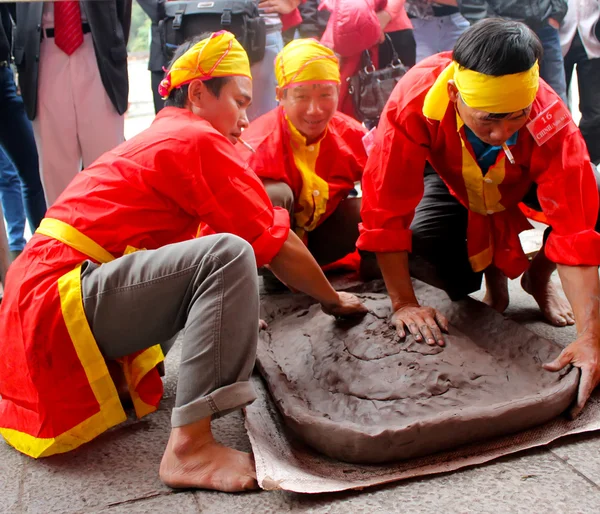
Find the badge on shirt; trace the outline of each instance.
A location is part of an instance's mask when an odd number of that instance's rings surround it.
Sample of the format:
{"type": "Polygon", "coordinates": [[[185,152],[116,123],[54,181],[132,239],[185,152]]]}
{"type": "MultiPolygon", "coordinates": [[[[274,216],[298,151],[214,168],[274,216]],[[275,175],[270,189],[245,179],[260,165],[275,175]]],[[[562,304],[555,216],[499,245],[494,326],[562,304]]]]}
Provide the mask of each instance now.
{"type": "Polygon", "coordinates": [[[556,100],[529,123],[526,126],[536,142],[540,147],[544,144],[570,122],[572,118],[566,106],[560,101],[556,100]]]}
{"type": "Polygon", "coordinates": [[[375,133],[376,127],[372,128],[368,133],[363,136],[362,140],[367,156],[369,155],[374,145],[375,141],[375,133]]]}

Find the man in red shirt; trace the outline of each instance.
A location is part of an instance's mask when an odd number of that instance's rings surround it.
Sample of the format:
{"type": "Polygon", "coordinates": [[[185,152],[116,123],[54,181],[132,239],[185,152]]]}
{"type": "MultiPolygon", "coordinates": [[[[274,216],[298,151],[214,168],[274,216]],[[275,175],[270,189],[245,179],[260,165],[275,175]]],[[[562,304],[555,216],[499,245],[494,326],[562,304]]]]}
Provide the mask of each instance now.
{"type": "Polygon", "coordinates": [[[256,398],[248,380],[254,364],[259,312],[256,266],[267,264],[283,281],[319,300],[325,311],[335,315],[365,314],[366,309],[354,295],[335,292],[304,245],[290,229],[286,211],[273,208],[257,176],[237,157],[233,146],[246,124],[252,86],[248,57],[230,32],[220,32],[181,47],[161,87],[167,103],[149,129],[107,153],[75,178],[50,210],[26,248],[8,272],[4,301],[0,310],[0,434],[16,449],[35,458],[72,450],[126,419],[119,395],[122,385],[128,391],[139,418],[155,410],[162,396],[162,384],[156,367],[164,358],[162,349],[181,332],[182,356],[171,434],[160,468],[161,480],[173,487],[196,487],[232,491],[257,487],[251,456],[217,444],[211,433],[210,418],[242,407],[256,398]],[[202,223],[219,234],[193,239],[202,223]]]}
{"type": "Polygon", "coordinates": [[[245,141],[249,143],[253,151],[241,149],[250,166],[262,180],[273,204],[289,210],[292,227],[305,242],[319,264],[327,265],[355,251],[360,215],[360,199],[348,195],[361,178],[367,157],[363,142],[367,130],[355,120],[337,111],[340,77],[337,58],[331,50],[313,39],[299,39],[291,42],[278,54],[275,63],[275,73],[278,83],[277,92],[279,107],[253,121],[243,135],[245,141]]]}
{"type": "Polygon", "coordinates": [[[393,304],[393,321],[402,337],[407,329],[419,340],[442,344],[447,321],[439,312],[417,303],[409,276],[409,251],[414,275],[445,289],[454,300],[478,289],[485,270],[488,289],[485,301],[501,311],[508,305],[507,278],[516,278],[524,272],[522,286],[533,295],[547,318],[556,325],[577,324],[578,338],[545,368],[555,371],[571,363],[583,370],[575,414],[579,411],[600,379],[600,326],[598,266],[600,262],[600,235],[595,229],[598,213],[598,189],[583,139],[557,95],[539,77],[540,42],[530,30],[521,23],[492,19],[477,23],[460,37],[452,53],[435,55],[412,68],[394,90],[383,114],[363,178],[362,230],[357,244],[360,249],[375,252],[393,304]],[[517,234],[531,227],[518,206],[535,183],[542,212],[551,229],[544,248],[530,267],[517,234]],[[557,267],[570,307],[558,295],[549,277],[557,267]]]}

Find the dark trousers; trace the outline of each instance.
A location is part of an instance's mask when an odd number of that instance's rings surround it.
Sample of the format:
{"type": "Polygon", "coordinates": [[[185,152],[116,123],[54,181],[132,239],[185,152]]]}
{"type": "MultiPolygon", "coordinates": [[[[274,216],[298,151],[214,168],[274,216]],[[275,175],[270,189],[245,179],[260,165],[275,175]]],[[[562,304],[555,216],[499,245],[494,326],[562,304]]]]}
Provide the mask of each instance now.
{"type": "MultiPolygon", "coordinates": [[[[353,252],[359,235],[358,226],[361,220],[360,216],[361,198],[350,197],[343,200],[333,212],[316,228],[307,234],[307,247],[319,265],[323,266],[334,262],[353,252]]],[[[283,182],[266,180],[264,184],[268,195],[273,205],[284,208],[289,212],[292,228],[294,228],[294,219],[295,199],[291,188],[283,182]]]]}
{"type": "MultiPolygon", "coordinates": [[[[416,64],[416,43],[412,29],[406,29],[387,33],[391,40],[394,48],[404,66],[411,67],[416,64]]],[[[382,68],[392,63],[393,56],[393,52],[387,40],[379,45],[379,68],[382,68]]]]}
{"type": "MultiPolygon", "coordinates": [[[[411,227],[413,248],[410,257],[410,271],[412,276],[446,291],[452,300],[458,300],[480,288],[483,273],[473,271],[469,262],[466,239],[468,219],[468,211],[450,192],[440,176],[431,168],[426,167],[424,179],[424,195],[416,210],[411,227]]],[[[529,207],[538,211],[542,210],[537,197],[537,187],[534,183],[522,201],[529,207]]],[[[600,219],[597,219],[595,230],[600,232],[600,219]]],[[[552,227],[547,228],[543,239],[548,237],[552,227]]],[[[600,191],[600,178],[596,172],[596,181],[600,191]]]]}
{"type": "Polygon", "coordinates": [[[564,64],[558,30],[545,22],[543,26],[535,29],[535,33],[539,38],[543,47],[543,56],[540,65],[540,77],[546,81],[565,103],[567,102],[567,90],[564,69],[564,64]]]}
{"type": "Polygon", "coordinates": [[[0,144],[15,166],[22,183],[23,197],[26,215],[32,232],[38,227],[46,212],[46,205],[43,187],[40,177],[38,154],[31,123],[26,115],[23,99],[17,94],[13,73],[9,67],[0,67],[0,144]]]}
{"type": "Polygon", "coordinates": [[[600,58],[594,59],[589,59],[577,31],[575,37],[568,52],[564,58],[566,76],[568,89],[571,79],[576,64],[580,102],[579,106],[582,116],[579,127],[584,138],[592,161],[596,164],[600,164],[600,58]]]}
{"type": "Polygon", "coordinates": [[[160,95],[158,90],[160,83],[164,77],[165,73],[162,71],[151,71],[151,83],[155,113],[156,115],[164,106],[164,101],[160,95]]]}

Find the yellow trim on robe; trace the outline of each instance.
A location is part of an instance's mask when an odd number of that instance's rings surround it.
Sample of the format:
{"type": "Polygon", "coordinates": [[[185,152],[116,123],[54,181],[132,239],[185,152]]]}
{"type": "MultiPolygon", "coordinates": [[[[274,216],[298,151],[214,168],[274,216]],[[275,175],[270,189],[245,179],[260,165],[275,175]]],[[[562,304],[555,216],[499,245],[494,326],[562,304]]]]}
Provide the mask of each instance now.
{"type": "Polygon", "coordinates": [[[137,355],[135,359],[118,359],[121,365],[126,378],[130,395],[138,418],[140,418],[156,410],[155,406],[144,403],[136,389],[138,385],[145,375],[157,366],[165,358],[160,346],[156,345],[137,355]]]}
{"type": "Polygon", "coordinates": [[[295,200],[304,208],[295,214],[296,232],[302,239],[305,233],[315,229],[321,217],[326,211],[327,202],[329,198],[329,184],[316,173],[316,163],[320,150],[320,143],[325,136],[326,131],[321,139],[311,145],[307,145],[306,139],[296,128],[286,116],[291,135],[291,146],[295,164],[302,178],[302,187],[299,198],[295,200]]]}
{"type": "Polygon", "coordinates": [[[35,458],[48,456],[69,451],[91,440],[110,428],[123,422],[127,419],[118,394],[103,357],[93,336],[85,315],[81,291],[81,274],[80,265],[58,279],[58,288],[64,321],[91,388],[98,403],[100,411],[80,424],[54,438],[37,438],[28,434],[9,429],[0,429],[0,432],[7,442],[20,451],[35,458]]]}
{"type": "Polygon", "coordinates": [[[464,122],[456,112],[457,122],[457,129],[461,141],[462,151],[462,174],[468,196],[469,204],[469,209],[483,215],[488,215],[497,212],[505,211],[505,207],[500,203],[502,196],[499,190],[498,185],[502,183],[505,177],[505,162],[506,156],[502,154],[496,164],[490,167],[485,176],[474,157],[470,153],[460,131],[464,124],[464,122]]]}
{"type": "MultiPolygon", "coordinates": [[[[0,433],[8,443],[23,453],[35,458],[48,456],[69,451],[93,439],[110,428],[123,422],[127,419],[117,391],[87,320],[84,309],[81,288],[81,265],[77,265],[74,269],[60,277],[57,282],[63,318],[70,337],[99,407],[99,412],[72,428],[54,438],[39,438],[16,430],[1,428],[0,433]]],[[[54,219],[44,218],[36,232],[58,240],[101,263],[111,262],[115,258],[94,241],[67,223],[54,219]]],[[[133,359],[127,357],[120,359],[127,381],[137,415],[141,417],[157,409],[153,406],[144,403],[135,389],[145,375],[164,359],[162,349],[157,345],[140,353],[133,359]]],[[[132,253],[136,249],[128,246],[125,253],[132,253]]]]}
{"type": "Polygon", "coordinates": [[[474,272],[479,272],[484,270],[492,263],[493,259],[493,244],[490,240],[490,246],[481,252],[473,256],[469,257],[469,261],[474,272]]]}

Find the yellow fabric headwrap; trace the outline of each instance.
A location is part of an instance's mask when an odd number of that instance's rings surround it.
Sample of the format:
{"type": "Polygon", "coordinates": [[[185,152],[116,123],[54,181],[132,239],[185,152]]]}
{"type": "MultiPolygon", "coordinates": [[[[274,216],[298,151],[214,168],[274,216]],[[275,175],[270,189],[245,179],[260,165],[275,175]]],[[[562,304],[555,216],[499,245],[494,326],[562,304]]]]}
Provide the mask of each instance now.
{"type": "Polygon", "coordinates": [[[250,65],[248,57],[244,49],[232,33],[226,31],[214,32],[207,38],[202,40],[196,44],[175,61],[159,86],[159,92],[165,100],[172,90],[188,83],[195,79],[208,79],[216,77],[233,76],[245,76],[251,78],[250,65]]]}
{"type": "Polygon", "coordinates": [[[338,60],[333,51],[320,43],[315,39],[296,39],[289,43],[280,51],[275,60],[275,72],[278,85],[283,88],[304,83],[341,83],[338,60]]]}
{"type": "Polygon", "coordinates": [[[491,113],[510,113],[520,111],[530,106],[535,99],[539,86],[539,65],[537,61],[530,69],[520,73],[500,76],[487,75],[463,68],[453,60],[438,77],[436,81],[425,97],[423,113],[427,118],[438,120],[442,119],[447,109],[449,101],[447,87],[448,81],[453,79],[464,103],[472,108],[491,113]]]}

